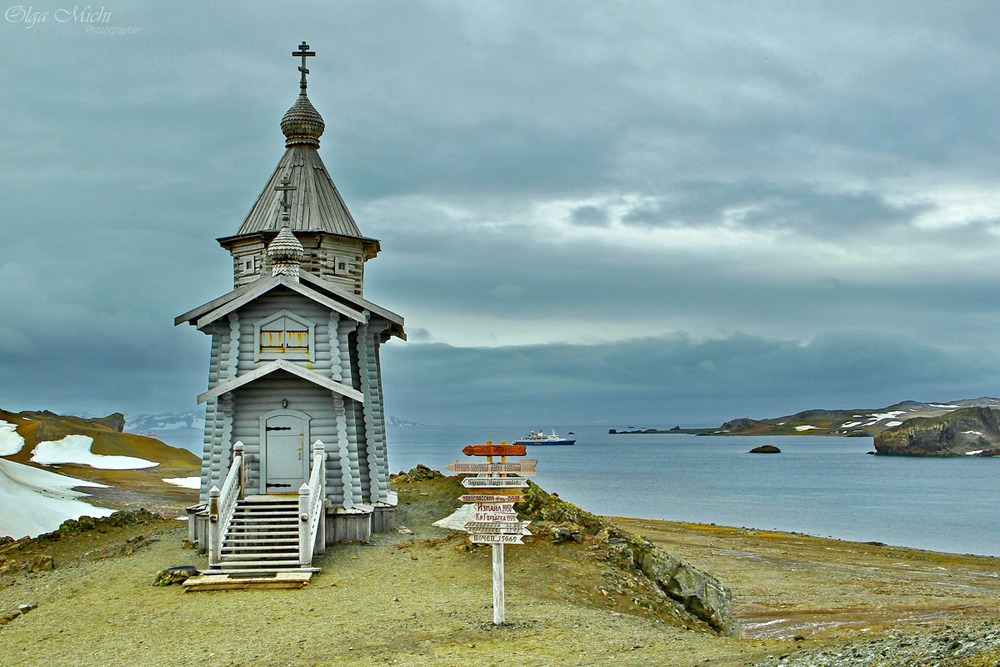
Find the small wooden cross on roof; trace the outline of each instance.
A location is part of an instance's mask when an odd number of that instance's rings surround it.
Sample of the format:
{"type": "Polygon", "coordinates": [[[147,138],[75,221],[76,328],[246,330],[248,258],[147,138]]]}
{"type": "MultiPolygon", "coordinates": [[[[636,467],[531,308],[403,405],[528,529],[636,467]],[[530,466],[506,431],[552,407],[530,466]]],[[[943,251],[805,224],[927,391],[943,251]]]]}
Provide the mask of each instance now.
{"type": "Polygon", "coordinates": [[[276,185],[273,189],[277,192],[281,192],[281,206],[283,211],[282,218],[283,220],[287,221],[291,204],[289,200],[289,193],[292,191],[297,190],[297,187],[290,184],[290,180],[288,176],[286,176],[280,181],[280,185],[276,185]]]}
{"type": "Polygon", "coordinates": [[[301,57],[302,61],[302,65],[297,68],[301,73],[300,88],[303,93],[306,91],[307,87],[306,75],[310,72],[307,66],[307,58],[316,56],[315,52],[309,50],[309,46],[304,40],[299,46],[299,50],[292,53],[293,57],[301,57]]]}

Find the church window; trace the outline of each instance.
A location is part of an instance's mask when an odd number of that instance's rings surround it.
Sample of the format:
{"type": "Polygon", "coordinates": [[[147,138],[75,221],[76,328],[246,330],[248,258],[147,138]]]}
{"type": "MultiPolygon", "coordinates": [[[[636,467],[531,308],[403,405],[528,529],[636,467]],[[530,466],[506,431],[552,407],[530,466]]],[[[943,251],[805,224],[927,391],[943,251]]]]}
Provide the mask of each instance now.
{"type": "Polygon", "coordinates": [[[314,360],[314,324],[287,311],[281,311],[259,322],[255,327],[255,361],[282,358],[292,359],[314,360]]]}

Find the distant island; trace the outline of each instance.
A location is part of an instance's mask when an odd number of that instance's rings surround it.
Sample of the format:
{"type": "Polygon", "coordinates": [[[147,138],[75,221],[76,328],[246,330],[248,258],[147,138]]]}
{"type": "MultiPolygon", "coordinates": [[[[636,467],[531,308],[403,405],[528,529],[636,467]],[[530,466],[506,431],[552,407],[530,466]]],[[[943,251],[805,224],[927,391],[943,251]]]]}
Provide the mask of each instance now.
{"type": "Polygon", "coordinates": [[[682,428],[678,426],[668,429],[646,428],[609,429],[609,434],[633,435],[664,434],[767,436],[808,435],[874,438],[876,453],[884,455],[939,456],[969,455],[984,456],[1000,455],[1000,399],[988,397],[937,403],[906,401],[877,409],[813,409],[782,417],[757,420],[746,417],[727,421],[717,428],[682,428]]]}

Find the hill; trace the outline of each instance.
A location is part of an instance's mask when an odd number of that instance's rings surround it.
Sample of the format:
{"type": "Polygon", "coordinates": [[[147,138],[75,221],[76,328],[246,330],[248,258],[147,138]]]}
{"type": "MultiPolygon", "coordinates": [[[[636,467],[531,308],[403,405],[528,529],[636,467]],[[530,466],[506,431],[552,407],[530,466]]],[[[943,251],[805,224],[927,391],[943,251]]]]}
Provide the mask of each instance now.
{"type": "Polygon", "coordinates": [[[6,509],[0,516],[0,535],[33,535],[53,529],[67,519],[83,516],[107,516],[112,510],[127,506],[131,498],[139,497],[155,501],[152,509],[173,507],[190,498],[191,493],[167,481],[194,477],[200,474],[200,459],[189,451],[170,446],[155,439],[122,432],[124,417],[118,413],[101,418],[65,416],[46,411],[9,412],[0,410],[0,505],[6,509]],[[93,505],[81,501],[88,495],[93,505]],[[19,511],[5,511],[12,507],[23,508],[19,511]]]}
{"type": "Polygon", "coordinates": [[[937,417],[914,417],[897,426],[884,430],[875,437],[874,444],[877,453],[881,455],[914,456],[958,456],[962,455],[985,456],[1000,456],[1000,410],[984,407],[970,407],[956,410],[937,417]]]}
{"type": "Polygon", "coordinates": [[[940,403],[923,403],[915,401],[905,401],[881,408],[847,409],[813,409],[782,417],[757,420],[744,418],[727,421],[711,433],[723,435],[813,435],[855,437],[874,437],[886,429],[896,427],[911,419],[918,418],[939,418],[960,409],[978,407],[1000,407],[1000,398],[981,397],[940,403]]]}

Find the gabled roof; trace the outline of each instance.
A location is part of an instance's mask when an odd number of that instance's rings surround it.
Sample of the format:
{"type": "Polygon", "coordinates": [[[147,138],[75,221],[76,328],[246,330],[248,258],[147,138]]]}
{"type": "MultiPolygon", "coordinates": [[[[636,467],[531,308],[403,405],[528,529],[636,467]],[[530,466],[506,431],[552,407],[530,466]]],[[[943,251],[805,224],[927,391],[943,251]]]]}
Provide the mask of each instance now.
{"type": "Polygon", "coordinates": [[[289,181],[288,185],[294,187],[290,197],[289,226],[292,232],[317,231],[351,237],[363,238],[359,229],[328,172],[316,148],[311,146],[291,145],[286,151],[236,235],[251,234],[264,231],[277,231],[281,225],[282,201],[281,192],[275,190],[286,177],[289,181]]]}
{"type": "Polygon", "coordinates": [[[223,394],[233,391],[245,385],[277,371],[283,371],[329,390],[342,396],[358,402],[364,402],[363,394],[349,386],[322,376],[315,372],[284,359],[279,359],[267,363],[250,372],[244,374],[221,384],[210,390],[201,394],[197,398],[199,404],[204,403],[223,394]]]}
{"type": "Polygon", "coordinates": [[[344,303],[366,310],[387,320],[394,325],[398,325],[399,331],[395,334],[405,340],[405,335],[402,329],[404,322],[404,317],[373,303],[360,296],[344,291],[339,285],[322,279],[308,272],[302,272],[299,277],[301,281],[306,282],[327,294],[331,297],[344,303]]]}
{"type": "Polygon", "coordinates": [[[364,313],[346,305],[341,301],[308,286],[290,276],[282,275],[278,276],[265,276],[232,291],[225,295],[189,311],[175,318],[175,326],[185,322],[191,323],[200,329],[278,287],[283,286],[304,296],[326,307],[360,323],[366,322],[367,318],[364,313]]]}

